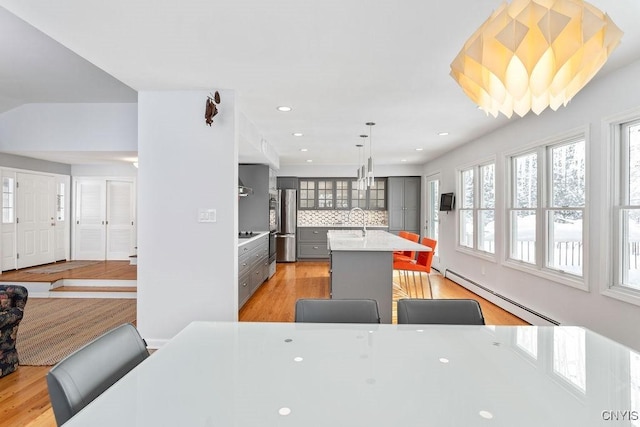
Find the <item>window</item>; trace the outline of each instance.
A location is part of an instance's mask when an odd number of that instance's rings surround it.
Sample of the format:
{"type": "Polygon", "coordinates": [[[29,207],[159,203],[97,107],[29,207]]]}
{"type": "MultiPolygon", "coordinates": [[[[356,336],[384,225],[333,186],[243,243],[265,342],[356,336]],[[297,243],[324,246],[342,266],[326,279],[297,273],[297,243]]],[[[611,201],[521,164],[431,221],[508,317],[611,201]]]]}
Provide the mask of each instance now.
{"type": "Polygon", "coordinates": [[[14,223],[14,207],[15,197],[14,188],[15,190],[14,182],[14,178],[8,177],[3,177],[2,210],[2,223],[14,223]]]}
{"type": "Polygon", "coordinates": [[[528,152],[510,157],[510,171],[511,191],[508,211],[509,225],[509,259],[549,272],[567,274],[581,278],[583,274],[583,222],[586,203],[586,146],[584,137],[580,137],[538,147],[528,152]]]}
{"type": "Polygon", "coordinates": [[[464,247],[491,254],[495,254],[495,163],[491,162],[474,166],[460,171],[460,190],[459,227],[459,244],[464,247]]]}
{"type": "Polygon", "coordinates": [[[620,124],[619,140],[620,152],[619,160],[620,182],[618,194],[619,206],[617,234],[618,234],[618,254],[617,258],[618,272],[615,282],[627,289],[640,290],[640,120],[620,124]]]}

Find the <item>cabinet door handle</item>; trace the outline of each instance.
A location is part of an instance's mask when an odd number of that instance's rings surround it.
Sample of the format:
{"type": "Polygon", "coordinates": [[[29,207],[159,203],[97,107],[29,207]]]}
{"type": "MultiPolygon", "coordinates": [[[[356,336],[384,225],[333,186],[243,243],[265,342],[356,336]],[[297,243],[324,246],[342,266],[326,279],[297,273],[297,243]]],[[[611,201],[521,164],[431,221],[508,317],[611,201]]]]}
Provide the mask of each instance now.
{"type": "Polygon", "coordinates": [[[316,250],[320,248],[318,246],[314,246],[313,249],[317,249],[316,250]]]}
{"type": "Polygon", "coordinates": [[[246,281],[245,283],[242,284],[243,287],[246,287],[247,285],[246,281]]]}

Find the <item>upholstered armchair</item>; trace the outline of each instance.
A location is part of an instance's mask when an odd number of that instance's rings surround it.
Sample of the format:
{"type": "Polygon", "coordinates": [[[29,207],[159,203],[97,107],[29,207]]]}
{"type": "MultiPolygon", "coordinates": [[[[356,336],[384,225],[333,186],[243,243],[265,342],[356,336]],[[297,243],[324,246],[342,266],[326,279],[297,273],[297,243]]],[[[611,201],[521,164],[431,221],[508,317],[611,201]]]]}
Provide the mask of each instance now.
{"type": "Polygon", "coordinates": [[[18,355],[15,347],[19,324],[23,317],[24,308],[27,302],[28,292],[26,288],[18,285],[0,285],[0,378],[15,371],[18,366],[18,355]]]}

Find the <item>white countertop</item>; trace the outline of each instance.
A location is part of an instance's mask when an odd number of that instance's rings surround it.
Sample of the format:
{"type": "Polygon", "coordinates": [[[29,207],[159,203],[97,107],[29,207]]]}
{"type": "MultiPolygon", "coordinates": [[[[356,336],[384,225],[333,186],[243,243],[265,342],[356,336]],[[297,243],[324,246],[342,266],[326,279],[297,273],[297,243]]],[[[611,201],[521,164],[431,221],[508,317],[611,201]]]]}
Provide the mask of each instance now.
{"type": "Polygon", "coordinates": [[[612,413],[617,416],[624,410],[632,410],[637,388],[632,368],[637,366],[635,353],[614,341],[577,327],[325,324],[233,322],[194,322],[77,414],[64,426],[121,427],[171,426],[211,427],[216,426],[254,427],[385,426],[468,426],[505,427],[630,426],[630,421],[612,421],[612,413]]]}
{"type": "Polygon", "coordinates": [[[432,250],[429,247],[410,241],[388,232],[380,230],[368,230],[364,238],[362,235],[362,230],[328,230],[328,246],[331,251],[417,251],[423,252],[432,250]]]}
{"type": "Polygon", "coordinates": [[[248,238],[238,238],[238,247],[240,247],[250,242],[257,240],[261,237],[269,234],[269,232],[267,231],[260,231],[254,233],[258,233],[252,237],[248,238]]]}

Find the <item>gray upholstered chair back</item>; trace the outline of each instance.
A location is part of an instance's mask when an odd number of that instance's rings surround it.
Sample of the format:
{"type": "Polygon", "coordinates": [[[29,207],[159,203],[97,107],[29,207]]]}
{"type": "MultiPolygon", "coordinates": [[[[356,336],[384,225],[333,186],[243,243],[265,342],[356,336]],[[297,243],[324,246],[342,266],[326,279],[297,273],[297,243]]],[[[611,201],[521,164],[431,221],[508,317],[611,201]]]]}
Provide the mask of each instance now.
{"type": "Polygon", "coordinates": [[[52,368],[47,375],[47,382],[49,395],[57,424],[61,425],[73,416],[141,362],[149,356],[146,344],[132,324],[128,323],[120,326],[104,334],[65,358],[52,368]]]}
{"type": "Polygon", "coordinates": [[[377,302],[372,299],[300,299],[296,302],[295,313],[295,322],[318,323],[380,323],[380,319],[377,302]]]}
{"type": "Polygon", "coordinates": [[[468,299],[400,299],[397,306],[398,324],[442,324],[465,325],[484,325],[485,323],[480,305],[476,300],[468,299]]]}

